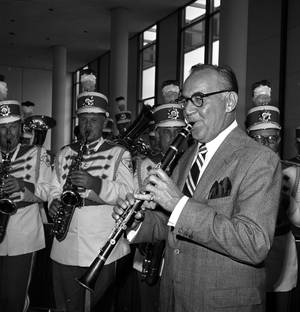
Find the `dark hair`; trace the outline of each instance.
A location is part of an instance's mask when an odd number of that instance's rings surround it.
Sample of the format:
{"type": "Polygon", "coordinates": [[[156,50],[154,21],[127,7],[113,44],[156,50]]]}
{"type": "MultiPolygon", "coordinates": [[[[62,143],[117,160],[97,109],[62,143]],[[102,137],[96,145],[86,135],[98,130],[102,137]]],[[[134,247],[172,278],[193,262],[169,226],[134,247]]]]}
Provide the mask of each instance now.
{"type": "Polygon", "coordinates": [[[235,73],[233,71],[229,66],[220,66],[208,64],[197,64],[191,67],[191,74],[195,73],[201,70],[208,69],[217,72],[222,81],[226,86],[226,88],[230,89],[238,94],[238,84],[235,73]]]}
{"type": "Polygon", "coordinates": [[[116,97],[115,100],[116,101],[124,100],[126,99],[122,96],[118,96],[120,97],[116,97]]]}
{"type": "Polygon", "coordinates": [[[5,76],[1,74],[0,75],[0,81],[5,82],[5,76]]]}
{"type": "Polygon", "coordinates": [[[161,85],[161,89],[163,89],[165,86],[170,85],[171,85],[171,84],[179,87],[179,82],[176,80],[167,80],[163,81],[161,85]]]}

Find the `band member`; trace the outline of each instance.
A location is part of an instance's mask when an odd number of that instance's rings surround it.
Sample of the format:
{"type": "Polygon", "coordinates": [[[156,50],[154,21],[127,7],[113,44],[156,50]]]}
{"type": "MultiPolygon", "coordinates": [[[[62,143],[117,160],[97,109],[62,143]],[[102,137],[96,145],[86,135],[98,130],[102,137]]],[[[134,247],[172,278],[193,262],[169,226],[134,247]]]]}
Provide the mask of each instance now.
{"type": "MultiPolygon", "coordinates": [[[[83,311],[85,302],[85,289],[74,280],[83,275],[97,255],[99,249],[105,242],[114,225],[114,221],[111,216],[113,207],[119,196],[124,198],[127,192],[133,190],[133,174],[130,154],[122,147],[104,140],[102,136],[103,125],[106,118],[108,102],[106,96],[98,92],[87,92],[80,93],[77,99],[77,114],[79,121],[80,140],[62,148],[56,157],[50,196],[50,214],[55,220],[57,212],[66,209],[62,204],[62,200],[66,185],[71,181],[71,186],[76,188],[81,200],[79,207],[75,206],[71,219],[70,225],[63,240],[54,239],[51,254],[53,262],[53,278],[56,307],[68,311],[83,311]]],[[[131,251],[127,242],[124,238],[117,245],[105,265],[91,298],[91,306],[95,305],[115,279],[116,261],[131,251]]]]}
{"type": "MultiPolygon", "coordinates": [[[[276,226],[275,235],[271,249],[265,262],[266,266],[266,276],[267,296],[266,307],[268,312],[278,311],[279,312],[291,311],[292,289],[296,287],[297,281],[297,256],[295,240],[291,230],[291,223],[300,227],[300,186],[299,182],[300,172],[300,167],[294,166],[283,169],[283,178],[281,196],[276,226]]],[[[274,106],[270,105],[257,106],[249,110],[247,117],[248,132],[250,137],[265,146],[278,153],[281,139],[281,127],[279,123],[279,109],[274,106]]],[[[278,209],[275,205],[274,210],[278,209]]]]}
{"type": "MultiPolygon", "coordinates": [[[[201,311],[264,311],[264,294],[265,270],[262,264],[270,249],[275,227],[277,211],[274,207],[278,205],[281,182],[281,170],[278,156],[270,150],[258,144],[250,138],[239,128],[235,119],[238,99],[238,87],[235,75],[230,68],[204,64],[194,65],[190,75],[184,83],[181,99],[188,122],[192,123],[192,135],[197,142],[184,153],[173,172],[172,180],[162,169],[154,169],[150,171],[145,189],[149,194],[136,194],[135,198],[154,201],[171,214],[169,218],[154,210],[145,210],[143,223],[131,225],[137,230],[126,235],[134,243],[166,239],[165,263],[161,281],[160,302],[160,310],[177,312],[182,311],[196,312],[201,311]]],[[[114,219],[123,213],[123,209],[134,202],[132,195],[128,194],[127,201],[119,200],[118,206],[114,208],[114,219]]],[[[140,220],[140,213],[135,215],[136,220],[140,220]]]]}
{"type": "Polygon", "coordinates": [[[19,143],[21,132],[21,123],[20,104],[16,101],[7,100],[0,102],[0,146],[1,152],[0,157],[1,161],[0,190],[0,236],[1,240],[0,247],[0,303],[1,311],[10,312],[18,312],[27,310],[29,303],[27,295],[28,289],[30,282],[35,252],[45,247],[44,231],[38,203],[42,201],[47,201],[47,196],[51,174],[50,160],[45,149],[37,146],[23,145],[19,143]]]}
{"type": "MultiPolygon", "coordinates": [[[[154,131],[156,136],[160,153],[156,153],[148,157],[137,157],[136,160],[135,183],[138,190],[142,190],[144,181],[148,175],[149,171],[155,167],[169,147],[173,140],[179,132],[182,127],[186,125],[184,119],[182,106],[178,104],[161,104],[153,110],[153,116],[156,127],[154,131]]],[[[158,297],[159,299],[159,281],[162,263],[163,263],[163,254],[165,242],[163,241],[156,243],[150,243],[138,244],[137,247],[133,266],[137,271],[140,294],[140,312],[154,312],[159,310],[158,297]]],[[[182,147],[182,153],[184,148],[182,147]]]]}
{"type": "Polygon", "coordinates": [[[129,127],[131,123],[131,115],[132,115],[131,111],[126,110],[126,105],[125,98],[121,96],[116,98],[116,102],[120,112],[116,113],[115,115],[117,128],[119,132],[120,137],[121,136],[126,132],[129,127]]]}

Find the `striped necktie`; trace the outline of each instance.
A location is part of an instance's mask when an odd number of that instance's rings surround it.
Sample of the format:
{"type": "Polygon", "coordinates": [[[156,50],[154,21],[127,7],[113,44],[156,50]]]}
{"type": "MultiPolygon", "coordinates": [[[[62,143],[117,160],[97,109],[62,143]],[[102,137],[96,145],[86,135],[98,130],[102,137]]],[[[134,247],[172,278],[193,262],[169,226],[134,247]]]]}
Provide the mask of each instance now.
{"type": "Polygon", "coordinates": [[[189,197],[192,197],[195,190],[199,181],[200,172],[204,162],[207,151],[205,144],[201,144],[199,148],[197,156],[192,166],[185,182],[185,184],[183,190],[183,194],[189,197]]]}

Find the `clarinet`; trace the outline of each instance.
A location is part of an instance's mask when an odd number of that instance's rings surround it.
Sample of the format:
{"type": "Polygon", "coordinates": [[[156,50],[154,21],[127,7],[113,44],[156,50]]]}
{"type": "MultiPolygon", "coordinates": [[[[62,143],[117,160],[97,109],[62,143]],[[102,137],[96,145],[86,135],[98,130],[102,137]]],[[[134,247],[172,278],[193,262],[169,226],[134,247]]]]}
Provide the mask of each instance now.
{"type": "MultiPolygon", "coordinates": [[[[136,200],[134,205],[128,207],[123,213],[117,221],[112,231],[109,236],[107,241],[101,249],[99,253],[85,273],[77,280],[80,285],[84,287],[90,291],[94,291],[96,281],[107,259],[111,253],[117,243],[129,225],[133,222],[135,214],[140,211],[142,206],[144,202],[143,200],[136,200]]],[[[173,141],[169,148],[162,159],[158,167],[168,172],[176,156],[179,151],[179,147],[181,146],[188,136],[192,128],[193,127],[189,124],[184,128],[183,128],[173,141]]]]}

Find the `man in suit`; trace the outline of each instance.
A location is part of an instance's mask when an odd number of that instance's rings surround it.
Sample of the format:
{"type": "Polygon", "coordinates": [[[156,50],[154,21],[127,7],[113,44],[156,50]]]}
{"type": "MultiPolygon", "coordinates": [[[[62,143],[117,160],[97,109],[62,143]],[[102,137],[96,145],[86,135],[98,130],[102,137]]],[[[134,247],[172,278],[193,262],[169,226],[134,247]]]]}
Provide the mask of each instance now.
{"type": "MultiPolygon", "coordinates": [[[[265,270],[263,263],[271,246],[274,233],[281,182],[281,169],[279,159],[275,153],[252,140],[239,128],[235,119],[238,99],[238,87],[234,73],[228,68],[209,65],[198,65],[193,67],[190,75],[185,82],[183,88],[183,103],[187,119],[193,126],[192,135],[196,142],[180,159],[171,179],[160,169],[151,170],[146,187],[147,195],[135,195],[135,197],[154,201],[171,213],[169,219],[164,218],[158,212],[146,210],[144,220],[135,231],[135,238],[130,231],[127,238],[135,242],[166,239],[165,265],[161,283],[161,312],[231,311],[264,311],[265,270]],[[197,178],[193,169],[199,164],[197,178]]],[[[127,202],[119,199],[119,205],[115,207],[113,217],[117,219],[127,205],[133,203],[133,196],[127,195],[127,202]]]]}

